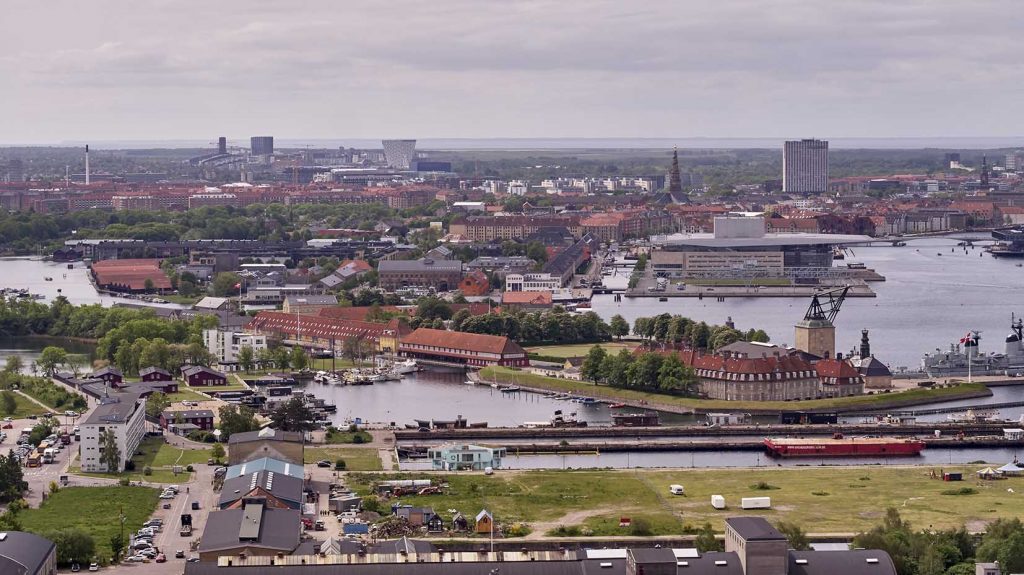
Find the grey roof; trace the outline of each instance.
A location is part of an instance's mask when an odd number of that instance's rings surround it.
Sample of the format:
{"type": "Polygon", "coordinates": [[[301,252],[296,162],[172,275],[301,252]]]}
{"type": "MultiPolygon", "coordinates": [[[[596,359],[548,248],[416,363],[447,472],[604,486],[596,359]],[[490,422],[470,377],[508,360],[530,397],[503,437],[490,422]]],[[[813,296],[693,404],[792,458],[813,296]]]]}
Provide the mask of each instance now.
{"type": "Polygon", "coordinates": [[[432,553],[437,551],[436,546],[427,541],[410,539],[405,537],[395,540],[388,540],[379,542],[373,545],[368,549],[368,553],[387,554],[398,554],[403,552],[407,554],[422,553],[432,553]]]}
{"type": "Polygon", "coordinates": [[[167,376],[170,380],[171,375],[170,372],[159,367],[149,366],[139,370],[139,376],[143,377],[154,373],[167,376]]]}
{"type": "Polygon", "coordinates": [[[788,575],[896,575],[897,571],[891,558],[884,550],[851,550],[849,551],[790,551],[788,575]],[[869,563],[872,558],[878,561],[869,563]],[[803,561],[798,564],[797,560],[803,561]]]}
{"type": "Polygon", "coordinates": [[[303,480],[286,474],[278,474],[271,471],[263,470],[225,480],[223,486],[218,504],[218,506],[226,506],[244,498],[256,488],[261,488],[275,497],[287,502],[301,504],[303,497],[303,480]]]}
{"type": "MultiPolygon", "coordinates": [[[[284,568],[296,575],[476,575],[498,572],[502,575],[627,575],[627,561],[622,558],[577,559],[575,555],[565,560],[512,561],[475,561],[437,562],[436,558],[420,563],[406,562],[380,555],[371,558],[382,562],[357,562],[350,564],[308,564],[303,566],[259,565],[234,566],[229,569],[231,575],[279,575],[284,568]]],[[[889,556],[883,551],[861,551],[789,552],[789,575],[895,575],[896,571],[889,556]],[[878,563],[867,563],[867,558],[878,558],[878,563]],[[806,560],[806,564],[796,564],[797,559],[806,560]]],[[[675,557],[671,549],[631,549],[635,557],[654,557],[658,563],[674,562],[670,572],[685,575],[743,575],[744,571],[737,554],[730,552],[708,552],[696,557],[675,557]]],[[[225,569],[212,562],[186,563],[184,575],[223,575],[225,569]]]]}
{"type": "Polygon", "coordinates": [[[282,551],[289,553],[298,546],[301,527],[301,515],[298,509],[269,509],[259,505],[247,505],[244,509],[215,510],[209,514],[199,548],[200,552],[227,550],[243,546],[263,548],[282,551]]]}
{"type": "Polygon", "coordinates": [[[214,412],[209,409],[199,409],[197,410],[167,411],[163,412],[165,419],[176,419],[179,414],[184,419],[210,418],[214,418],[214,412]]]}
{"type": "Polygon", "coordinates": [[[108,423],[124,423],[128,421],[135,412],[139,398],[138,393],[116,393],[104,398],[101,404],[94,409],[83,423],[83,425],[101,424],[108,423]]]}
{"type": "Polygon", "coordinates": [[[726,519],[727,525],[733,529],[743,538],[749,541],[754,540],[786,540],[786,536],[780,532],[766,520],[761,517],[732,517],[726,519]]]}
{"type": "Polygon", "coordinates": [[[458,260],[441,260],[425,258],[420,260],[386,260],[378,262],[378,272],[420,272],[427,271],[450,272],[462,272],[462,262],[458,260]]]}
{"type": "Polygon", "coordinates": [[[860,373],[865,376],[891,376],[892,374],[890,369],[883,363],[873,356],[860,360],[857,367],[860,373]]]}
{"type": "Polygon", "coordinates": [[[337,297],[333,295],[286,295],[286,301],[291,305],[337,305],[338,303],[337,297]]]}
{"type": "Polygon", "coordinates": [[[123,376],[122,372],[114,366],[106,366],[92,372],[89,377],[99,377],[106,374],[112,374],[121,377],[123,376]]]}
{"type": "Polygon", "coordinates": [[[670,548],[632,548],[627,551],[637,564],[676,563],[675,553],[670,548]]]}
{"type": "Polygon", "coordinates": [[[320,279],[319,282],[327,287],[333,287],[342,283],[346,280],[344,278],[336,274],[335,272],[320,279]]]}
{"type": "Polygon", "coordinates": [[[782,355],[788,355],[792,350],[777,345],[766,343],[737,341],[717,349],[716,352],[722,352],[741,353],[751,358],[770,357],[776,352],[782,355]]]}
{"type": "Polygon", "coordinates": [[[763,237],[749,238],[715,238],[713,234],[705,233],[696,233],[692,234],[674,234],[667,236],[657,236],[651,240],[653,244],[669,246],[715,248],[777,247],[818,245],[823,244],[832,245],[853,244],[869,242],[873,239],[863,235],[830,234],[814,233],[766,233],[763,237]]]}
{"type": "Polygon", "coordinates": [[[300,443],[304,441],[301,432],[295,432],[276,430],[268,428],[254,431],[233,433],[228,440],[229,445],[258,441],[279,441],[283,442],[300,443]]]}
{"type": "Polygon", "coordinates": [[[226,474],[226,479],[228,479],[248,474],[265,469],[298,478],[304,478],[304,469],[302,465],[289,463],[274,459],[265,457],[236,465],[230,466],[226,474]]]}
{"type": "Polygon", "coordinates": [[[225,374],[206,366],[198,365],[190,365],[188,366],[182,367],[181,371],[184,376],[188,377],[194,374],[201,373],[206,373],[222,377],[226,377],[225,374]]]}
{"type": "Polygon", "coordinates": [[[32,533],[17,531],[7,531],[6,536],[0,543],[0,573],[7,575],[36,575],[51,554],[55,552],[55,544],[49,540],[32,533]]]}

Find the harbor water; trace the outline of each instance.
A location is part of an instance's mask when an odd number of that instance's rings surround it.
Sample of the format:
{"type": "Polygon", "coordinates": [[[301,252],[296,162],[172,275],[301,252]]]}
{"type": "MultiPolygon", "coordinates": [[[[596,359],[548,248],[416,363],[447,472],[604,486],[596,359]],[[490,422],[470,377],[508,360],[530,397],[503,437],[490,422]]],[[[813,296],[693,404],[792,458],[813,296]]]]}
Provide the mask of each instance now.
{"type": "MultiPolygon", "coordinates": [[[[906,247],[855,247],[844,262],[861,262],[886,277],[886,282],[873,282],[869,285],[878,295],[874,298],[848,298],[835,320],[837,351],[845,353],[859,345],[862,329],[869,329],[872,353],[894,371],[919,368],[922,354],[940,349],[945,350],[970,330],[981,330],[981,352],[1002,351],[1005,336],[1010,332],[1011,313],[1024,314],[1024,267],[1017,267],[1018,260],[993,258],[980,247],[958,248],[956,239],[930,238],[910,241],[906,247]]],[[[637,318],[665,313],[678,314],[700,321],[723,325],[730,316],[739,329],[763,328],[775,343],[793,344],[793,325],[804,316],[810,301],[798,298],[727,298],[721,302],[713,298],[668,298],[667,303],[651,297],[625,298],[616,303],[613,295],[597,295],[593,301],[593,310],[606,320],[619,313],[631,323],[637,318]]]]}

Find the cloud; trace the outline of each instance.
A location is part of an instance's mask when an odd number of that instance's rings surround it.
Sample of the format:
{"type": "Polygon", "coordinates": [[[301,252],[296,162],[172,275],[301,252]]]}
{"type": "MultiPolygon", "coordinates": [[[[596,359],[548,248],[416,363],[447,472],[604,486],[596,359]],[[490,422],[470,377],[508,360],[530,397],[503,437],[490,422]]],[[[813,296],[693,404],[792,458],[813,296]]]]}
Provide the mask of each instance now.
{"type": "Polygon", "coordinates": [[[18,112],[6,128],[8,135],[81,138],[67,127],[124,138],[139,132],[176,139],[218,127],[248,133],[254,123],[293,135],[370,137],[393,132],[439,136],[633,136],[638,135],[771,136],[802,131],[836,135],[1007,134],[1014,130],[989,110],[1016,109],[1024,76],[1017,63],[1024,16],[1012,1],[843,0],[707,1],[526,0],[510,2],[463,0],[363,2],[242,0],[133,2],[98,0],[89,4],[62,0],[45,3],[16,3],[0,27],[0,86],[18,112]]]}

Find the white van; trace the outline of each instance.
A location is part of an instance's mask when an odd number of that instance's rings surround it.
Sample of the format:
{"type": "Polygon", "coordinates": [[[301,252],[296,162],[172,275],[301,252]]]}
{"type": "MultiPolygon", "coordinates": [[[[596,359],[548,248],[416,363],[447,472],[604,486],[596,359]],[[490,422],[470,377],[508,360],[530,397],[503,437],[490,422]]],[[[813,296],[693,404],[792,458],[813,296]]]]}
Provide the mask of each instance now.
{"type": "Polygon", "coordinates": [[[669,488],[670,493],[674,495],[684,495],[685,491],[683,486],[678,484],[671,484],[669,488]]]}

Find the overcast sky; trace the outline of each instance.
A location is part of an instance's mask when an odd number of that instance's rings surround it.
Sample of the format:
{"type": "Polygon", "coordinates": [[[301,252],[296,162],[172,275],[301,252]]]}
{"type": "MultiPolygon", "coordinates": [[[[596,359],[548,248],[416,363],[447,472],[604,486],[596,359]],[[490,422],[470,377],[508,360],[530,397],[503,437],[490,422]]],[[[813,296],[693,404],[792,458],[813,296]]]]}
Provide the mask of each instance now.
{"type": "Polygon", "coordinates": [[[1024,12],[1019,2],[989,0],[432,0],[276,0],[124,0],[8,0],[0,17],[0,143],[51,143],[72,140],[196,140],[269,134],[284,138],[472,137],[811,137],[1012,136],[1024,133],[1020,126],[1024,86],[1024,12]]]}

